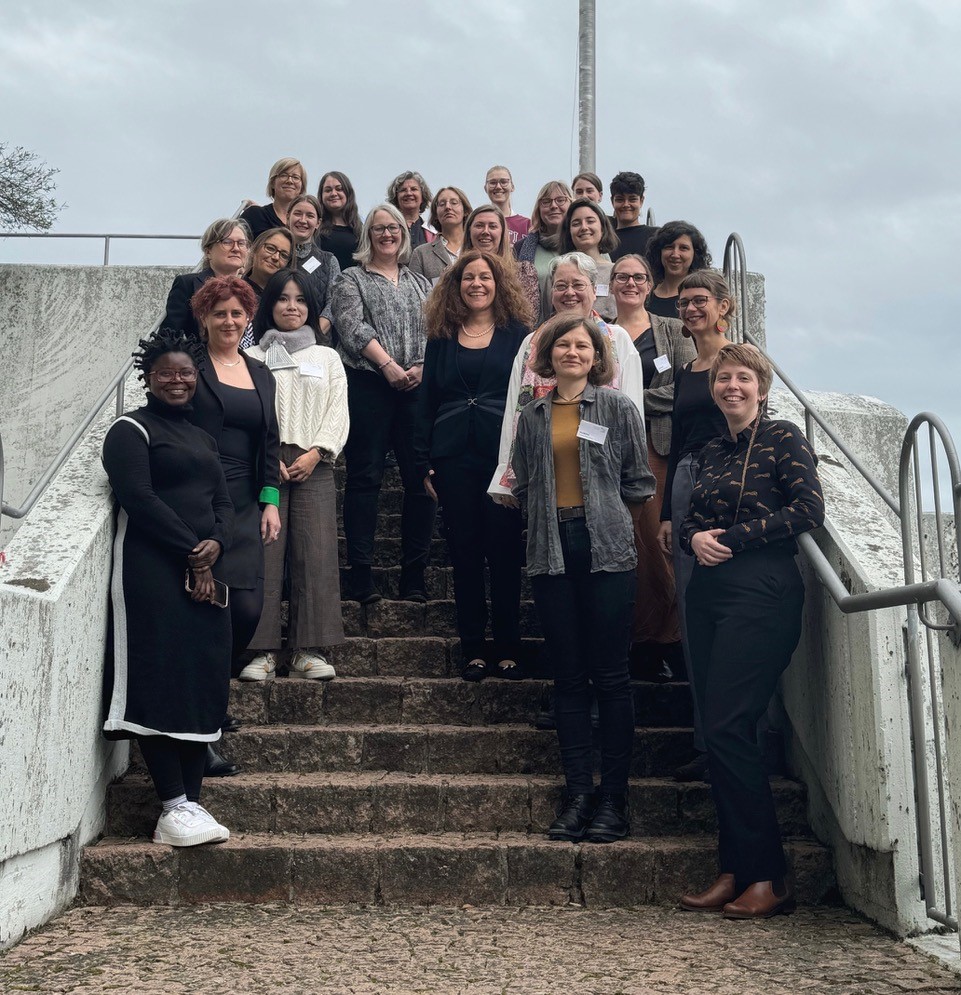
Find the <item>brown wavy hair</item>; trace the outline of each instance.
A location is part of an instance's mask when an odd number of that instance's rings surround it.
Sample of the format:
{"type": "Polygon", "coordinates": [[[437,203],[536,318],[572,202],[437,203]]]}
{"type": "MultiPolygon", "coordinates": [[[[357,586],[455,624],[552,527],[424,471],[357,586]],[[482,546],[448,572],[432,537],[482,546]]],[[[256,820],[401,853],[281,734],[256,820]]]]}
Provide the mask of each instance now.
{"type": "Polygon", "coordinates": [[[465,252],[446,270],[425,302],[424,315],[429,339],[454,339],[461,325],[465,322],[471,312],[461,297],[460,287],[463,274],[469,264],[482,260],[490,269],[494,277],[495,291],[493,306],[493,316],[496,327],[503,327],[513,318],[529,328],[533,319],[530,305],[517,279],[500,258],[488,252],[476,249],[465,252]]]}

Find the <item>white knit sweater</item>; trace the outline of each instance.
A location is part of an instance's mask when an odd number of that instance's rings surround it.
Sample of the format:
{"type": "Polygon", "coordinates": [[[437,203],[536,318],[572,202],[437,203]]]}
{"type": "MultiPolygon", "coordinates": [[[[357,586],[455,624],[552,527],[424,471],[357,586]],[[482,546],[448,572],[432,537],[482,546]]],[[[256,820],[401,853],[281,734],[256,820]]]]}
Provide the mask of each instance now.
{"type": "MultiPolygon", "coordinates": [[[[333,459],[341,452],[347,438],[349,423],[346,377],[342,361],[334,349],[314,344],[292,354],[292,359],[301,365],[298,369],[279,369],[273,371],[276,382],[276,404],[281,442],[298,446],[306,451],[316,445],[333,459]],[[323,371],[320,376],[310,374],[316,371],[323,371]]],[[[251,357],[261,361],[265,361],[265,351],[255,344],[244,351],[251,357]]]]}

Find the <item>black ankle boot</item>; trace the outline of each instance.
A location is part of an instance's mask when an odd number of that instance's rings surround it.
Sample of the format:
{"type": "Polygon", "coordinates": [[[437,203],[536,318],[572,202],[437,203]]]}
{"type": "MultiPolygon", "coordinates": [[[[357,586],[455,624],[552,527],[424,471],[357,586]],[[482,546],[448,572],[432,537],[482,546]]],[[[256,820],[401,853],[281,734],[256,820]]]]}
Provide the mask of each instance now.
{"type": "Polygon", "coordinates": [[[415,566],[402,566],[399,587],[399,600],[421,603],[425,603],[427,599],[426,592],[425,572],[423,567],[415,566]]]}
{"type": "Polygon", "coordinates": [[[205,762],[204,777],[222,777],[233,776],[241,772],[240,766],[227,760],[218,754],[212,746],[208,745],[205,762]]]}
{"type": "Polygon", "coordinates": [[[372,576],[372,569],[370,565],[354,565],[347,574],[347,590],[348,600],[355,600],[364,605],[371,604],[381,600],[381,594],[376,590],[372,576]]]}
{"type": "Polygon", "coordinates": [[[595,807],[593,794],[568,794],[557,817],[548,830],[548,839],[553,840],[561,840],[575,842],[583,838],[590,824],[595,807]]]}
{"type": "Polygon", "coordinates": [[[602,793],[592,820],[586,832],[587,841],[600,843],[611,842],[625,838],[630,832],[630,808],[627,794],[602,793]]]}

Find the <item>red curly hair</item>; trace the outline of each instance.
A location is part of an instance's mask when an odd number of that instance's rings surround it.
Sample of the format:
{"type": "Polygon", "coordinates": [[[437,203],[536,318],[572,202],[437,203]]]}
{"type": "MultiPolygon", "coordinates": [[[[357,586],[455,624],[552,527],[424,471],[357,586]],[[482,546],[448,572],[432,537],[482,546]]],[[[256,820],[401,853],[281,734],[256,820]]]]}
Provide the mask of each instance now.
{"type": "Polygon", "coordinates": [[[237,277],[229,276],[216,276],[208,279],[190,300],[191,308],[198,325],[202,327],[205,319],[220,302],[235,298],[247,314],[248,320],[252,319],[257,309],[258,301],[256,294],[247,282],[237,277]]]}

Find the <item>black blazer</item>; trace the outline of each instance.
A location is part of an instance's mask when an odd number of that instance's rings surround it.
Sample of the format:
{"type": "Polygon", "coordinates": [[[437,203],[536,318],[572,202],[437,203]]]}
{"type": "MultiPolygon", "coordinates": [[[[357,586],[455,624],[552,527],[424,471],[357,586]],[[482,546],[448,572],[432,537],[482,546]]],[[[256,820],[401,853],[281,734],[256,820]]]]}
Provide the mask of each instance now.
{"type": "Polygon", "coordinates": [[[513,363],[523,340],[531,330],[513,318],[506,326],[496,328],[487,351],[476,396],[471,396],[458,371],[456,361],[458,344],[456,339],[430,339],[426,347],[422,381],[418,391],[418,402],[414,436],[414,446],[419,478],[426,476],[433,458],[448,456],[466,450],[473,429],[472,449],[497,463],[501,427],[506,404],[506,396],[513,363]]]}
{"type": "MultiPolygon", "coordinates": [[[[261,403],[264,417],[264,433],[259,445],[256,466],[258,490],[267,487],[279,488],[279,431],[275,406],[275,383],[273,375],[265,364],[241,353],[246,363],[261,403]]],[[[212,369],[212,364],[208,359],[200,367],[196,390],[192,403],[192,409],[187,416],[190,421],[210,434],[218,444],[223,429],[224,407],[220,381],[212,369]]]]}
{"type": "Polygon", "coordinates": [[[211,268],[206,268],[198,272],[192,272],[176,276],[168,295],[165,314],[160,327],[167,327],[200,337],[199,329],[190,307],[190,300],[206,281],[215,275],[211,268]]]}

